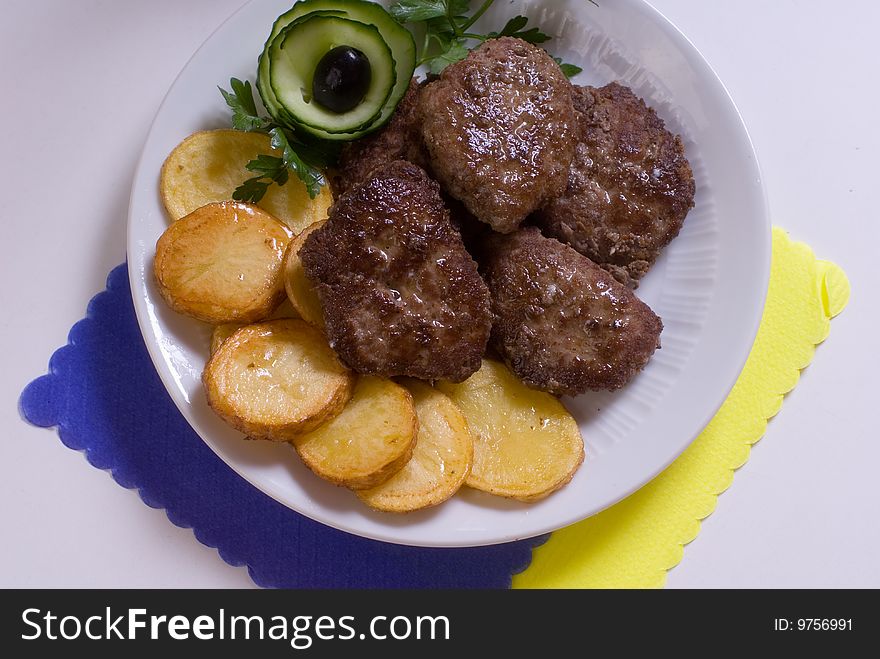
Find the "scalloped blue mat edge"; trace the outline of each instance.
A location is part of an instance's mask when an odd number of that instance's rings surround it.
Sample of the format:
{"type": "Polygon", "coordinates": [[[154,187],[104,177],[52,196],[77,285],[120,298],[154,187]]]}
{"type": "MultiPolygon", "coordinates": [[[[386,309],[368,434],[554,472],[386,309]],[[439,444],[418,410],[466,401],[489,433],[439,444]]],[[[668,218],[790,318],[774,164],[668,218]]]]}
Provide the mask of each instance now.
{"type": "Polygon", "coordinates": [[[512,575],[529,567],[532,549],[545,541],[547,536],[496,546],[460,549],[430,549],[400,546],[364,539],[322,525],[284,507],[243,480],[203,443],[172,403],[151,362],[138,327],[130,293],[127,267],[124,263],[109,272],[106,290],[96,295],[88,305],[86,317],[71,328],[67,345],[58,349],[50,358],[48,373],[32,381],[21,394],[19,408],[23,419],[39,427],[56,427],[64,446],[84,453],[91,466],[108,471],[120,486],[136,489],[147,506],[164,509],[170,521],[181,528],[191,528],[200,543],[216,549],[223,560],[234,566],[246,565],[252,579],[258,586],[281,588],[509,588],[512,575]]]}

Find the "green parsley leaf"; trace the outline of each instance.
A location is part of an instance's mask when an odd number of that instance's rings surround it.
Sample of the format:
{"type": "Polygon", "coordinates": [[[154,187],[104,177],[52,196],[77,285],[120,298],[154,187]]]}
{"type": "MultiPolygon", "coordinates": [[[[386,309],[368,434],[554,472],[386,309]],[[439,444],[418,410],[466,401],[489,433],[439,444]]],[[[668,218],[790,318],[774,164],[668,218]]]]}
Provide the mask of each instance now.
{"type": "Polygon", "coordinates": [[[563,73],[566,77],[571,78],[577,75],[583,71],[583,68],[569,63],[564,63],[562,59],[557,57],[552,58],[559,64],[561,69],[563,73]]]}
{"type": "Polygon", "coordinates": [[[261,131],[267,128],[269,121],[259,116],[257,110],[252,88],[249,81],[243,82],[233,77],[230,81],[232,93],[218,87],[227,104],[233,110],[232,124],[234,129],[245,131],[261,131]]]}
{"type": "Polygon", "coordinates": [[[247,163],[246,168],[250,171],[257,173],[258,175],[246,181],[233,192],[233,199],[253,203],[259,202],[264,196],[272,183],[283,185],[289,180],[289,173],[283,158],[261,154],[257,158],[247,163]]]}
{"type": "MultiPolygon", "coordinates": [[[[537,27],[528,27],[529,19],[521,14],[511,18],[500,31],[483,34],[469,32],[470,28],[494,4],[494,0],[484,0],[472,15],[466,15],[471,9],[471,0],[399,0],[388,9],[400,23],[420,23],[425,31],[418,64],[426,66],[431,74],[438,74],[451,64],[464,58],[471,48],[470,42],[484,42],[489,39],[510,36],[538,45],[551,41],[551,36],[543,32],[537,27]]],[[[570,78],[581,72],[582,68],[557,60],[564,74],[570,78]]],[[[597,6],[595,0],[587,0],[597,6]]]]}
{"type": "Polygon", "coordinates": [[[527,30],[523,30],[526,26],[528,22],[528,18],[523,16],[516,16],[508,22],[500,32],[492,32],[488,34],[488,38],[496,38],[506,36],[519,38],[533,44],[540,44],[551,40],[551,37],[542,32],[536,26],[527,30]]]}
{"type": "Polygon", "coordinates": [[[277,127],[270,130],[271,144],[273,148],[281,150],[284,166],[297,175],[300,180],[305,184],[310,198],[314,199],[319,194],[321,189],[326,183],[326,178],[321,170],[307,162],[293,147],[283,129],[277,127]]]}
{"type": "Polygon", "coordinates": [[[540,44],[551,40],[551,37],[543,33],[537,28],[531,28],[531,29],[517,33],[511,36],[519,38],[532,44],[540,44]]]}
{"type": "Polygon", "coordinates": [[[427,63],[428,69],[430,73],[436,75],[442,72],[448,66],[465,58],[470,51],[464,40],[456,39],[451,41],[445,50],[431,59],[427,63]]]}
{"type": "Polygon", "coordinates": [[[447,17],[432,18],[425,22],[426,31],[426,35],[429,39],[433,39],[447,47],[449,43],[455,36],[455,32],[447,17]]]}
{"type": "Polygon", "coordinates": [[[238,201],[257,204],[265,195],[272,181],[264,181],[263,177],[259,176],[247,180],[238,187],[233,193],[233,200],[238,201]]]}
{"type": "Polygon", "coordinates": [[[251,116],[257,116],[257,110],[252,88],[249,81],[243,81],[231,77],[230,84],[236,97],[244,110],[251,116]]]}
{"type": "Polygon", "coordinates": [[[563,63],[559,66],[566,77],[571,78],[577,75],[583,71],[583,68],[569,63],[563,63]]]}
{"type": "Polygon", "coordinates": [[[246,168],[258,175],[247,180],[235,190],[233,196],[235,200],[257,203],[264,197],[270,184],[284,185],[288,182],[290,173],[294,173],[305,185],[311,198],[315,198],[326,183],[326,179],[320,168],[330,166],[338,158],[340,146],[333,143],[316,141],[306,144],[297,139],[293,129],[280,125],[271,119],[259,116],[251,82],[231,78],[230,83],[232,93],[220,88],[221,94],[232,111],[232,126],[237,130],[266,133],[271,137],[271,146],[283,152],[281,157],[263,154],[247,163],[246,168]]]}
{"type": "Polygon", "coordinates": [[[309,144],[301,142],[297,142],[295,146],[297,153],[306,161],[317,167],[326,168],[334,166],[337,162],[343,148],[344,142],[336,141],[321,141],[314,144],[309,144]]]}
{"type": "Polygon", "coordinates": [[[247,169],[258,174],[263,178],[268,178],[279,185],[283,185],[287,182],[289,175],[283,159],[278,157],[261,154],[255,159],[246,164],[247,169]]]}
{"type": "Polygon", "coordinates": [[[412,23],[426,21],[433,18],[462,15],[470,9],[470,0],[400,0],[388,9],[391,14],[399,23],[412,23]]]}
{"type": "Polygon", "coordinates": [[[504,28],[498,33],[489,33],[491,34],[495,34],[499,36],[512,36],[524,28],[527,24],[529,19],[521,14],[508,21],[504,28]]]}

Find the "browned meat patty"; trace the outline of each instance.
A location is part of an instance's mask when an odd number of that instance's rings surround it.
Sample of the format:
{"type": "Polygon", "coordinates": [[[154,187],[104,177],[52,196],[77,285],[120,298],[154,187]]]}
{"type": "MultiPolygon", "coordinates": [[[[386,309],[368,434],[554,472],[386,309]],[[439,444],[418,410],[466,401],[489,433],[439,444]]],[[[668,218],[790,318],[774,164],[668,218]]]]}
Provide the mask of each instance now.
{"type": "Polygon", "coordinates": [[[513,232],[527,216],[564,189],[574,154],[576,121],[572,100],[572,87],[556,63],[542,50],[519,39],[505,37],[487,41],[461,61],[446,68],[439,79],[423,89],[418,102],[418,120],[434,174],[448,194],[462,201],[473,215],[501,233],[513,232]]]}
{"type": "Polygon", "coordinates": [[[546,234],[568,244],[608,270],[619,280],[633,287],[654,263],[659,253],[679,232],[685,217],[694,204],[695,184],[681,138],[670,133],[656,113],[628,88],[615,82],[600,88],[576,87],[574,99],[578,113],[581,136],[565,193],[547,204],[535,217],[546,234]]]}
{"type": "Polygon", "coordinates": [[[411,82],[395,113],[386,126],[377,132],[361,139],[348,143],[344,146],[336,169],[331,176],[331,183],[335,195],[339,196],[366,180],[373,170],[397,160],[407,160],[424,168],[427,164],[427,158],[416,119],[416,107],[421,88],[420,83],[414,78],[411,82]]]}
{"type": "Polygon", "coordinates": [[[578,395],[588,390],[619,389],[645,366],[658,345],[663,322],[631,290],[618,282],[607,272],[579,253],[554,239],[544,238],[536,227],[528,227],[512,235],[492,237],[483,262],[485,279],[490,289],[494,319],[491,343],[515,373],[529,386],[558,395],[578,395]]]}
{"type": "Polygon", "coordinates": [[[479,369],[492,326],[488,291],[458,234],[453,228],[437,184],[429,179],[418,166],[398,160],[374,172],[368,180],[335,202],[326,225],[310,234],[300,252],[306,275],[314,283],[323,308],[327,339],[342,361],[357,372],[385,376],[410,376],[427,380],[446,379],[459,383],[479,369]]]}

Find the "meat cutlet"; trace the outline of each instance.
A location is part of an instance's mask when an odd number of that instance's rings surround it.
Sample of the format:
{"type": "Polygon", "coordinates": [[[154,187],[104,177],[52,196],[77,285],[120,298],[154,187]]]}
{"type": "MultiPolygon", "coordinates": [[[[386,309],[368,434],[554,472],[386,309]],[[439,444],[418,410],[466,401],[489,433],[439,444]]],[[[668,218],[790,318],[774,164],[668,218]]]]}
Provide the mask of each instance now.
{"type": "Polygon", "coordinates": [[[354,142],[346,143],[340,155],[338,164],[330,179],[334,194],[338,197],[367,179],[373,170],[397,160],[407,160],[423,168],[427,168],[427,158],[416,120],[416,105],[422,86],[414,77],[389,123],[377,132],[354,142]]]}
{"type": "Polygon", "coordinates": [[[653,264],[662,248],[678,235],[687,214],[694,204],[695,184],[681,138],[669,132],[654,110],[650,108],[628,88],[617,83],[612,83],[600,88],[575,87],[574,101],[578,114],[580,137],[565,193],[549,201],[534,217],[546,234],[568,244],[609,271],[619,280],[633,288],[653,264]]]}
{"type": "Polygon", "coordinates": [[[326,224],[308,237],[299,253],[307,276],[313,282],[322,305],[328,341],[342,361],[356,372],[384,376],[409,376],[428,380],[445,379],[460,383],[479,369],[492,327],[488,291],[458,232],[451,226],[449,213],[440,196],[439,186],[418,167],[405,161],[396,161],[374,171],[368,180],[337,200],[326,224]]]}
{"type": "Polygon", "coordinates": [[[418,100],[417,120],[429,155],[432,171],[447,193],[461,201],[476,218],[502,233],[513,232],[528,215],[564,190],[574,154],[576,119],[572,99],[572,87],[556,62],[544,51],[519,39],[505,37],[486,41],[463,60],[447,67],[439,79],[423,89],[418,100]]]}
{"type": "Polygon", "coordinates": [[[631,290],[617,281],[606,271],[568,246],[543,236],[536,227],[527,227],[512,235],[492,237],[482,264],[484,277],[490,291],[494,319],[491,343],[517,376],[528,386],[558,395],[577,395],[589,390],[611,390],[620,388],[645,366],[659,344],[662,322],[631,290]]]}

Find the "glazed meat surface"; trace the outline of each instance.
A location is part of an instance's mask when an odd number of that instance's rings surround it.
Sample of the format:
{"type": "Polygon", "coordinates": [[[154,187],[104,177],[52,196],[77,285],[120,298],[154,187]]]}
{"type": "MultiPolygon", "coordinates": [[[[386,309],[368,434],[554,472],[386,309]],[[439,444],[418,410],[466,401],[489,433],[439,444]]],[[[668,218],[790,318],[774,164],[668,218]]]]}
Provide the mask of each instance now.
{"type": "Polygon", "coordinates": [[[435,177],[449,194],[462,202],[476,218],[502,233],[514,231],[527,216],[564,190],[574,154],[576,118],[572,101],[572,87],[554,60],[542,50],[519,39],[507,37],[487,41],[461,61],[446,67],[439,80],[425,87],[419,98],[417,118],[435,177]]]}
{"type": "Polygon", "coordinates": [[[581,136],[564,194],[545,205],[535,217],[544,232],[571,246],[608,270],[619,280],[634,288],[656,259],[659,253],[679,233],[686,215],[694,203],[695,184],[681,138],[669,132],[660,117],[628,88],[614,82],[601,88],[576,87],[574,96],[581,136]]]}
{"type": "Polygon", "coordinates": [[[512,235],[492,237],[483,262],[484,276],[490,291],[494,320],[491,343],[514,372],[529,386],[558,395],[577,395],[588,390],[619,389],[645,366],[659,344],[662,322],[631,290],[614,279],[608,272],[566,245],[541,235],[537,228],[528,227],[512,235]]]}
{"type": "Polygon", "coordinates": [[[395,113],[386,126],[375,133],[353,142],[345,143],[336,170],[330,178],[334,194],[338,197],[367,179],[373,170],[397,160],[406,160],[425,168],[427,164],[427,159],[416,119],[416,105],[422,87],[415,77],[411,82],[395,113]]]}
{"type": "Polygon", "coordinates": [[[417,166],[400,160],[374,171],[368,180],[335,202],[326,225],[310,234],[299,254],[307,276],[314,283],[323,308],[327,338],[342,361],[356,372],[386,376],[409,376],[428,380],[441,379],[461,382],[479,369],[492,326],[488,291],[458,233],[452,227],[449,214],[440,197],[439,187],[417,166]]]}

